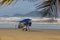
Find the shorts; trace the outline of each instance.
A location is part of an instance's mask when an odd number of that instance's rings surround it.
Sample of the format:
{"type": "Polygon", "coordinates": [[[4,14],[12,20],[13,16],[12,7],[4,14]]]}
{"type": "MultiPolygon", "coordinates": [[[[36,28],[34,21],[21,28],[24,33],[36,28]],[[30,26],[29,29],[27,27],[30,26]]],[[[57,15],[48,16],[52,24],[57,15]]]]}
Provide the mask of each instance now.
{"type": "Polygon", "coordinates": [[[28,23],[24,23],[24,25],[29,25],[30,27],[32,23],[30,22],[28,23]]]}

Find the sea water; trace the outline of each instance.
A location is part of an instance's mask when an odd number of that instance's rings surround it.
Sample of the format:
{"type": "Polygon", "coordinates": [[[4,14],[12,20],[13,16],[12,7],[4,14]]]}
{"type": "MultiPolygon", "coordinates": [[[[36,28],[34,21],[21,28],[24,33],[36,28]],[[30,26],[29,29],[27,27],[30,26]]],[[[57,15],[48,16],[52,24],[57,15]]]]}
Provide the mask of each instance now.
{"type": "MultiPolygon", "coordinates": [[[[32,26],[29,28],[34,28],[45,29],[60,29],[60,24],[44,24],[32,23],[32,26]]],[[[0,28],[18,28],[18,23],[16,22],[12,23],[0,23],[0,28]]]]}

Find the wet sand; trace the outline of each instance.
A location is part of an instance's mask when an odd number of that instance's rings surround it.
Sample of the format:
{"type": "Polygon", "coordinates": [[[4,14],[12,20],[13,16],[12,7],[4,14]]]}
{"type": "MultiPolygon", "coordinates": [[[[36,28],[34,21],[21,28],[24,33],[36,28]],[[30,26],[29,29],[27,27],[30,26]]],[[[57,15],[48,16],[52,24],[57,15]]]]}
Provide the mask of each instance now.
{"type": "Polygon", "coordinates": [[[28,33],[27,31],[23,31],[20,29],[0,29],[0,40],[60,40],[60,30],[58,29],[53,29],[55,30],[51,29],[31,29],[28,33]]]}

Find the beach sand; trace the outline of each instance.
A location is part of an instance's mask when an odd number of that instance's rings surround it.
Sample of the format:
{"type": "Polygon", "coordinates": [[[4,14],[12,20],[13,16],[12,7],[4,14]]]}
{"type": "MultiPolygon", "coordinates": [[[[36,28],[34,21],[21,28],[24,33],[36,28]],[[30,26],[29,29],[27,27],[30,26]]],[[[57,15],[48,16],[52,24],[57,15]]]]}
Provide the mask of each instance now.
{"type": "Polygon", "coordinates": [[[0,40],[60,40],[60,30],[54,29],[55,30],[51,29],[37,29],[39,30],[35,29],[31,29],[28,33],[27,31],[23,31],[20,29],[0,29],[0,40]]]}

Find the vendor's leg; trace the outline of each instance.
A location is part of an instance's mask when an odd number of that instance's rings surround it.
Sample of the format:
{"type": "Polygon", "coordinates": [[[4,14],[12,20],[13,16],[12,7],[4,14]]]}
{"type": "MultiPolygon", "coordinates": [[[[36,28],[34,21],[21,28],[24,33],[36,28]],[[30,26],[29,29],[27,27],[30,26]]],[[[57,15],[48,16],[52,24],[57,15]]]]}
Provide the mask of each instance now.
{"type": "Polygon", "coordinates": [[[25,25],[22,27],[22,31],[26,30],[26,26],[25,25]]]}
{"type": "Polygon", "coordinates": [[[22,31],[24,31],[24,27],[22,27],[22,31]]]}
{"type": "Polygon", "coordinates": [[[26,31],[30,31],[29,25],[26,25],[26,31]]]}
{"type": "Polygon", "coordinates": [[[20,25],[22,30],[24,30],[24,25],[25,27],[24,23],[21,23],[20,25]]]}

